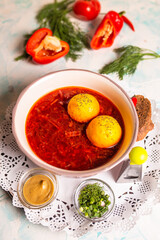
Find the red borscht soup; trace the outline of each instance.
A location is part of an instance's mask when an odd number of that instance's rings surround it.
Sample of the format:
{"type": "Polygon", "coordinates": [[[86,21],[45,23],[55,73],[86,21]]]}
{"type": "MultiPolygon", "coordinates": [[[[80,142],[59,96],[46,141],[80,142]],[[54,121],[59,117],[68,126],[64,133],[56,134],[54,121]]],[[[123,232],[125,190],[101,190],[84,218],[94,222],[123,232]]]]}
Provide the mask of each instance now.
{"type": "Polygon", "coordinates": [[[51,92],[40,98],[32,107],[28,114],[26,121],[26,136],[29,144],[33,152],[42,160],[49,164],[59,168],[71,170],[86,170],[95,168],[104,164],[109,161],[118,151],[123,140],[124,130],[124,126],[122,117],[119,111],[113,103],[103,95],[93,90],[81,87],[67,87],[58,89],[51,92]],[[99,148],[93,145],[86,136],[86,128],[89,123],[80,123],[73,120],[69,115],[67,111],[67,106],[70,99],[75,95],[80,93],[87,93],[93,95],[98,101],[100,105],[100,110],[99,115],[109,115],[115,118],[121,126],[123,133],[121,140],[116,146],[109,148],[99,148]]]}

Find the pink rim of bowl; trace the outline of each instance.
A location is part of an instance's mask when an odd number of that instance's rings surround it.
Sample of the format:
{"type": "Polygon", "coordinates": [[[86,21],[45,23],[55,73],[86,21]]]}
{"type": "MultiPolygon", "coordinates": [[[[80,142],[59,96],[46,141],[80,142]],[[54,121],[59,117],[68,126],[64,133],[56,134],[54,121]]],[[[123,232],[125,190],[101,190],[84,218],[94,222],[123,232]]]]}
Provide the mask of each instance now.
{"type": "Polygon", "coordinates": [[[97,73],[86,70],[78,69],[68,69],[54,72],[46,75],[40,78],[32,83],[22,91],[18,98],[12,114],[12,128],[13,134],[18,145],[22,152],[33,162],[37,165],[56,174],[71,177],[87,177],[92,176],[100,172],[104,171],[109,170],[124,160],[125,157],[129,152],[134,145],[136,141],[138,132],[138,117],[134,106],[131,99],[125,91],[116,83],[105,76],[101,75],[97,73]],[[111,160],[105,164],[96,168],[88,170],[79,171],[67,170],[59,168],[53,166],[48,164],[36,156],[30,147],[27,141],[25,133],[25,123],[27,115],[29,111],[32,106],[39,98],[48,93],[59,88],[66,87],[69,86],[73,86],[89,88],[97,91],[101,93],[111,100],[116,106],[119,110],[122,116],[124,121],[125,129],[124,139],[122,144],[119,150],[111,160]]]}

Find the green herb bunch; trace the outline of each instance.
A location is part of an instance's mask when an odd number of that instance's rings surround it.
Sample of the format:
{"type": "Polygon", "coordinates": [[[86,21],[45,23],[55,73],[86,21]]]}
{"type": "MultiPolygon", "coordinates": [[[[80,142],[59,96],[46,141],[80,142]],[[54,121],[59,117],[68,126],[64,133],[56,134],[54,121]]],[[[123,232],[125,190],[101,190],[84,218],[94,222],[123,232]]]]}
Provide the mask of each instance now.
{"type": "Polygon", "coordinates": [[[134,74],[137,68],[138,63],[141,61],[149,59],[160,58],[160,55],[153,51],[148,49],[144,49],[136,46],[128,45],[129,46],[124,46],[120,48],[118,48],[114,50],[118,55],[119,57],[114,61],[110,63],[105,65],[99,72],[102,74],[117,73],[121,81],[123,79],[124,75],[130,75],[134,74]]]}
{"type": "Polygon", "coordinates": [[[104,213],[108,211],[108,207],[111,203],[109,200],[109,196],[104,192],[103,187],[102,187],[97,183],[93,183],[95,184],[89,184],[84,187],[81,191],[78,199],[80,208],[79,207],[79,211],[83,213],[85,217],[91,218],[95,218],[101,217],[104,213]]]}
{"type": "MultiPolygon", "coordinates": [[[[54,3],[48,4],[41,8],[36,17],[36,19],[39,25],[39,27],[30,34],[26,34],[24,42],[25,46],[28,40],[31,36],[37,29],[45,27],[51,29],[53,33],[53,35],[68,43],[70,47],[70,51],[69,52],[66,56],[67,60],[69,58],[73,60],[74,62],[79,56],[80,58],[80,54],[84,48],[88,48],[89,50],[89,44],[88,35],[79,28],[78,25],[74,24],[69,18],[67,14],[72,11],[72,7],[70,7],[74,0],[66,0],[58,1],[58,2],[55,0],[54,3]]],[[[15,60],[18,60],[28,57],[30,55],[28,55],[25,50],[24,53],[15,60]]]]}

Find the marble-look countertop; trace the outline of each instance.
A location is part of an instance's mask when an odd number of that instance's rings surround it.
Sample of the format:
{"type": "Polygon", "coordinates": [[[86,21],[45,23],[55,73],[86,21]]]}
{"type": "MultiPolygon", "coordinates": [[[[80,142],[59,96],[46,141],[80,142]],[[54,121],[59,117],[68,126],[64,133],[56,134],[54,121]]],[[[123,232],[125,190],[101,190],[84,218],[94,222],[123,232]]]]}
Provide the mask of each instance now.
{"type": "MultiPolygon", "coordinates": [[[[51,64],[42,66],[33,64],[26,61],[14,61],[14,58],[21,54],[23,47],[23,35],[30,32],[38,26],[35,20],[35,14],[44,4],[52,2],[48,0],[0,0],[0,30],[1,34],[0,41],[0,107],[0,121],[4,119],[5,110],[9,104],[16,100],[21,91],[30,83],[42,76],[50,72],[63,69],[74,68],[86,69],[97,72],[104,64],[115,58],[115,54],[113,53],[113,49],[121,46],[130,44],[145,48],[151,49],[160,54],[160,20],[159,16],[160,8],[160,0],[135,0],[131,1],[123,0],[101,0],[102,12],[107,12],[110,10],[114,10],[118,12],[125,10],[128,17],[133,21],[136,31],[133,32],[125,25],[112,47],[108,49],[101,49],[97,51],[87,50],[84,51],[82,57],[75,62],[67,61],[63,58],[60,59],[51,64]]],[[[47,228],[40,225],[34,225],[27,220],[24,214],[23,210],[13,207],[10,197],[0,188],[0,240],[29,240],[54,239],[59,240],[64,239],[69,240],[73,239],[64,232],[66,231],[56,233],[52,232],[47,228]]],[[[160,230],[159,226],[160,220],[160,204],[157,204],[153,209],[152,213],[146,216],[140,217],[135,227],[128,232],[122,233],[114,232],[106,234],[99,232],[92,232],[78,239],[81,240],[140,240],[160,240],[160,230]]],[[[145,61],[139,64],[136,72],[133,76],[124,78],[123,82],[130,88],[141,90],[149,98],[156,100],[158,107],[160,107],[160,59],[145,61]]],[[[96,22],[85,23],[78,21],[81,26],[85,28],[89,23],[91,30],[96,22]]],[[[118,83],[119,79],[114,75],[108,76],[118,83]]]]}
{"type": "MultiPolygon", "coordinates": [[[[59,232],[51,232],[48,228],[41,225],[36,225],[29,222],[26,218],[22,209],[20,209],[13,207],[10,197],[0,188],[0,239],[3,240],[45,240],[43,239],[52,240],[75,240],[72,237],[67,235],[65,231],[59,232]]],[[[136,224],[134,228],[133,228],[128,232],[114,232],[108,233],[94,232],[90,232],[83,236],[77,240],[160,240],[160,230],[159,226],[160,220],[160,203],[153,207],[152,213],[148,215],[142,216],[138,219],[136,224]]]]}

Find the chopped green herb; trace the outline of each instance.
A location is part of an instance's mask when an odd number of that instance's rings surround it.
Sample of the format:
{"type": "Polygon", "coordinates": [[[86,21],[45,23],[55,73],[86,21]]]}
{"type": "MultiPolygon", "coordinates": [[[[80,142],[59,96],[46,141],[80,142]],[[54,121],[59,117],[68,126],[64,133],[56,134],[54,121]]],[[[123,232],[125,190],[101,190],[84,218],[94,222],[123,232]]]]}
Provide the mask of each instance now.
{"type": "Polygon", "coordinates": [[[114,50],[119,56],[116,60],[110,63],[105,65],[99,72],[102,74],[117,73],[121,81],[122,80],[123,80],[124,75],[131,75],[135,73],[138,63],[141,61],[149,59],[160,58],[160,55],[152,50],[140,48],[136,46],[128,45],[114,50]]]}
{"type": "Polygon", "coordinates": [[[108,207],[111,203],[109,200],[109,195],[105,194],[103,187],[102,187],[97,183],[93,183],[95,184],[89,184],[84,187],[81,191],[78,199],[79,203],[79,211],[85,215],[85,217],[91,218],[100,217],[107,211],[108,211],[108,207]]]}

